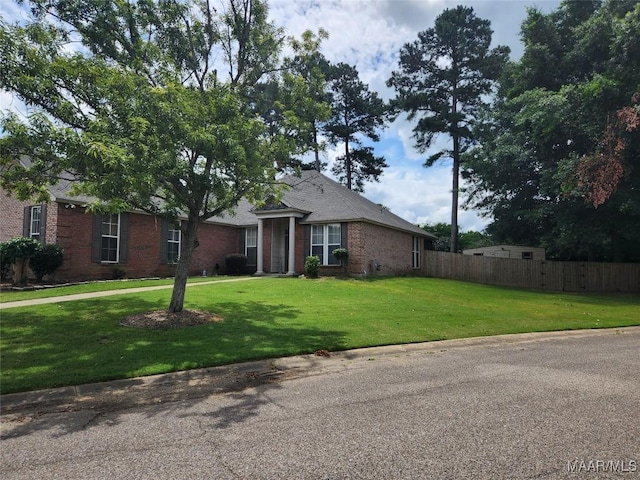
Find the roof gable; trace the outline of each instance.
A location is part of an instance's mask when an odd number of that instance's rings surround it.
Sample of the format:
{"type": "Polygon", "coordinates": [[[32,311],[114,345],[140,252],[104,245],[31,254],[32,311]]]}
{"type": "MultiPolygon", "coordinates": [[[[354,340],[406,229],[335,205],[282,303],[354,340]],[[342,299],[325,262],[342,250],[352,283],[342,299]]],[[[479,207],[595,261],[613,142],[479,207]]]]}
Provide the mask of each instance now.
{"type": "Polygon", "coordinates": [[[290,175],[283,178],[282,181],[291,187],[285,191],[281,203],[291,209],[310,212],[304,218],[302,223],[316,223],[339,222],[364,221],[406,231],[428,237],[432,236],[422,229],[394,214],[386,208],[371,201],[335,181],[316,171],[303,171],[300,176],[290,175]]]}

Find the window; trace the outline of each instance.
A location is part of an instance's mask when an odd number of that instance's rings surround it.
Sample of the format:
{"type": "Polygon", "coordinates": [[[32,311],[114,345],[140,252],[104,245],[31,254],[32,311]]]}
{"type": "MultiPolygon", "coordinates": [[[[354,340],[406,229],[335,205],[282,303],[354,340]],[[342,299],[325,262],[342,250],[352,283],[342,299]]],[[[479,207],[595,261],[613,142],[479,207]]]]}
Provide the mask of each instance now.
{"type": "Polygon", "coordinates": [[[526,251],[522,252],[522,259],[526,259],[531,260],[533,259],[533,252],[531,251],[526,251]]]}
{"type": "Polygon", "coordinates": [[[421,267],[420,254],[420,238],[416,236],[412,237],[412,265],[414,269],[417,269],[421,267]]]}
{"type": "Polygon", "coordinates": [[[101,222],[101,249],[100,262],[117,263],[119,260],[119,251],[120,227],[120,214],[109,214],[102,216],[101,222]]]}
{"type": "Polygon", "coordinates": [[[129,213],[125,212],[118,214],[107,214],[103,215],[97,214],[93,215],[92,226],[92,234],[91,261],[95,263],[118,263],[123,264],[127,263],[128,253],[129,213]]]}
{"type": "Polygon", "coordinates": [[[255,228],[247,228],[245,231],[245,251],[244,253],[247,257],[247,265],[257,265],[257,227],[255,228]]]}
{"type": "Polygon", "coordinates": [[[173,225],[168,228],[167,243],[167,263],[177,263],[180,257],[181,251],[181,229],[177,226],[173,225]]]}
{"type": "Polygon", "coordinates": [[[340,261],[332,254],[333,250],[341,247],[341,224],[329,224],[325,225],[312,225],[311,234],[311,255],[319,256],[321,265],[340,265],[340,261]]]}
{"type": "Polygon", "coordinates": [[[23,212],[22,236],[25,237],[31,238],[44,243],[46,239],[47,207],[46,203],[38,205],[25,206],[23,212]]]}
{"type": "Polygon", "coordinates": [[[42,210],[42,206],[34,206],[30,208],[29,223],[29,237],[37,240],[41,240],[41,228],[42,210]]]}

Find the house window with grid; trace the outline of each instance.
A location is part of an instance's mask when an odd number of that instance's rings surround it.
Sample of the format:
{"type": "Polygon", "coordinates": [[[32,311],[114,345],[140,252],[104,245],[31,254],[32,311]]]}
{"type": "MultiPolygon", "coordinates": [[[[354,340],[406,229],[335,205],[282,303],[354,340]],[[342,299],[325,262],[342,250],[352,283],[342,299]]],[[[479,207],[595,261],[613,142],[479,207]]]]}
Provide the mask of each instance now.
{"type": "Polygon", "coordinates": [[[417,269],[421,267],[420,254],[420,238],[416,236],[412,237],[412,265],[414,269],[417,269]]]}
{"type": "Polygon", "coordinates": [[[245,251],[244,253],[247,257],[247,264],[252,266],[257,265],[257,227],[255,228],[247,228],[245,231],[245,251]]]}
{"type": "Polygon", "coordinates": [[[101,252],[100,261],[107,263],[117,263],[119,259],[120,227],[120,214],[109,214],[102,216],[101,227],[101,252]]]}
{"type": "Polygon", "coordinates": [[[180,227],[175,225],[173,225],[168,227],[167,244],[167,263],[177,263],[180,257],[181,251],[181,241],[182,233],[180,227]]]}
{"type": "Polygon", "coordinates": [[[333,250],[341,247],[341,224],[327,224],[325,225],[312,225],[311,236],[311,255],[318,256],[322,265],[340,265],[340,261],[332,254],[333,250]]]}
{"type": "Polygon", "coordinates": [[[41,230],[42,210],[42,206],[30,206],[29,225],[29,237],[35,239],[39,241],[41,240],[41,230]]]}

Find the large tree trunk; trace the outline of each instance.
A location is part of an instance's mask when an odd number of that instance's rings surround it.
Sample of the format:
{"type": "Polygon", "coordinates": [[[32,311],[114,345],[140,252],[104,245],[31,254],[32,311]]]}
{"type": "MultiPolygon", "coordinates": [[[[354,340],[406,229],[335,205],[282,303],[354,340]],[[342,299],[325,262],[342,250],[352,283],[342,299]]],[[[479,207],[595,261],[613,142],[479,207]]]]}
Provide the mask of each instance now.
{"type": "Polygon", "coordinates": [[[181,312],[183,310],[187,279],[192,256],[194,251],[198,244],[197,239],[197,235],[199,224],[199,218],[190,215],[186,227],[182,232],[183,236],[182,249],[179,260],[176,267],[173,291],[168,311],[171,313],[181,312]]]}
{"type": "Polygon", "coordinates": [[[350,191],[352,188],[352,168],[349,147],[349,142],[348,137],[345,141],[345,166],[347,185],[347,187],[350,191]]]}
{"type": "Polygon", "coordinates": [[[453,148],[452,197],[451,228],[450,250],[453,254],[458,252],[458,214],[459,192],[459,177],[460,163],[459,138],[456,134],[453,139],[454,148],[453,148]]]}
{"type": "Polygon", "coordinates": [[[315,169],[317,172],[321,172],[321,167],[322,167],[319,154],[318,138],[317,137],[318,134],[317,129],[314,124],[313,129],[313,140],[314,144],[315,162],[315,169]]]}
{"type": "Polygon", "coordinates": [[[25,259],[17,259],[14,263],[14,267],[13,284],[21,286],[22,285],[26,285],[28,282],[28,276],[29,258],[25,259]]]}

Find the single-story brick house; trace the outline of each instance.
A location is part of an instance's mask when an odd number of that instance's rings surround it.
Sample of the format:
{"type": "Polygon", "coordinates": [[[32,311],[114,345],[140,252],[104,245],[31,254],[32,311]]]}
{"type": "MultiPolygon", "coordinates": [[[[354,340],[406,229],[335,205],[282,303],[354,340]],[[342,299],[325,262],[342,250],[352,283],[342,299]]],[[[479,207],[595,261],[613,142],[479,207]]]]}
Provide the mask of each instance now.
{"type": "MultiPolygon", "coordinates": [[[[433,236],[318,172],[305,170],[300,176],[290,175],[281,180],[289,186],[280,202],[257,209],[243,199],[232,214],[211,218],[200,226],[197,246],[190,267],[190,275],[215,272],[217,265],[224,274],[225,256],[236,253],[247,254],[250,273],[262,274],[279,273],[294,275],[303,273],[305,258],[310,255],[319,255],[322,265],[321,274],[340,274],[345,270],[331,252],[341,246],[350,252],[346,268],[349,275],[408,275],[421,272],[424,250],[430,246],[433,236]]],[[[0,191],[0,207],[2,222],[0,242],[15,236],[30,236],[44,242],[59,244],[65,250],[65,262],[55,275],[56,280],[100,279],[114,277],[114,268],[123,269],[127,277],[172,276],[181,246],[181,231],[164,220],[141,212],[129,212],[112,215],[99,215],[86,212],[84,206],[87,200],[66,194],[70,185],[61,184],[51,189],[51,203],[38,205],[18,201],[0,191]]]]}

